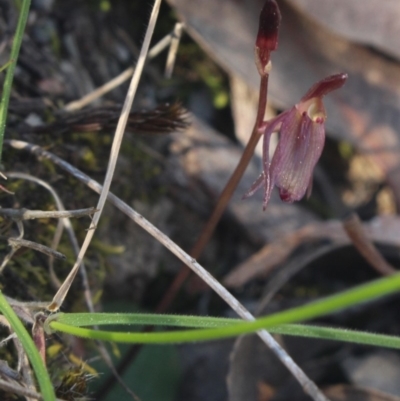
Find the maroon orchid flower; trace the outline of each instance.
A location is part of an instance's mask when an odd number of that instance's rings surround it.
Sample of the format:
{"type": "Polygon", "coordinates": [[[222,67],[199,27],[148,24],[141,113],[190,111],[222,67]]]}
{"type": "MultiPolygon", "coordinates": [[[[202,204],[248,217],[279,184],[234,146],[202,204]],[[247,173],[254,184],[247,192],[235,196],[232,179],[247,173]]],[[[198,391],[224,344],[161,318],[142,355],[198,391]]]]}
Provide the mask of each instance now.
{"type": "Polygon", "coordinates": [[[326,114],[322,99],[327,94],[341,87],[347,79],[347,74],[335,74],[316,83],[296,105],[265,124],[263,128],[263,172],[244,197],[248,197],[252,195],[259,189],[264,186],[264,195],[263,208],[265,209],[271,196],[272,190],[274,186],[278,187],[281,199],[286,202],[292,202],[300,200],[306,193],[310,195],[312,187],[312,176],[313,170],[322,152],[325,140],[325,126],[326,114]],[[270,163],[269,159],[269,144],[271,135],[275,131],[279,132],[279,143],[270,163]]]}

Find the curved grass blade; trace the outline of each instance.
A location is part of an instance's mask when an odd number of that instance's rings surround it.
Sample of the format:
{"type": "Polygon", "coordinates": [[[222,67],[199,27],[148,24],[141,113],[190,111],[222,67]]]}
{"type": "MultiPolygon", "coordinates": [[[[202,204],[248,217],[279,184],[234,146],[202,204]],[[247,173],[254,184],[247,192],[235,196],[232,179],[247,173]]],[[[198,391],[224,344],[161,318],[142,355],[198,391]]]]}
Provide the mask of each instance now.
{"type": "Polygon", "coordinates": [[[45,366],[32,339],[22,323],[8,303],[1,291],[0,292],[0,310],[8,321],[15,332],[25,351],[34,370],[44,401],[53,401],[56,399],[54,389],[45,366]]]}

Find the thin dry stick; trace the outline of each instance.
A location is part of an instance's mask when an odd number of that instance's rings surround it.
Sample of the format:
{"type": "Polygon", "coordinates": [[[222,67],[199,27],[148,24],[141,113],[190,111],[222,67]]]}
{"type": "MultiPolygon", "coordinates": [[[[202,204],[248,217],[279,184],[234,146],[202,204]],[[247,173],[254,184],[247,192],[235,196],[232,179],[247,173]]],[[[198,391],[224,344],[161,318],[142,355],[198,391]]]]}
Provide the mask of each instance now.
{"type": "Polygon", "coordinates": [[[24,208],[20,209],[16,209],[0,208],[0,215],[5,216],[12,219],[17,221],[34,219],[47,218],[51,218],[60,219],[68,217],[71,218],[80,218],[80,217],[93,215],[97,209],[93,208],[80,209],[74,210],[52,211],[31,210],[24,208]]]}
{"type": "MultiPolygon", "coordinates": [[[[17,350],[18,358],[18,362],[17,371],[22,373],[22,379],[25,387],[30,390],[36,392],[37,390],[33,371],[29,362],[28,357],[22,344],[18,338],[13,340],[15,346],[17,350]]],[[[26,400],[29,401],[29,398],[26,400]]]]}
{"type": "MultiPolygon", "coordinates": [[[[44,309],[47,305],[49,303],[45,302],[38,302],[34,301],[30,302],[19,301],[14,299],[7,296],[5,296],[7,302],[11,305],[14,310],[14,311],[22,320],[26,321],[32,325],[33,321],[24,319],[20,312],[23,310],[35,311],[39,311],[44,309]]],[[[29,312],[28,315],[30,316],[29,312]]]]}
{"type": "MultiPolygon", "coordinates": [[[[168,249],[201,278],[242,318],[251,321],[255,319],[239,301],[235,298],[193,258],[185,252],[169,238],[138,213],[111,192],[108,192],[108,200],[119,209],[161,243],[168,249]]],[[[260,337],[301,384],[305,392],[309,394],[315,401],[327,401],[327,399],[286,352],[267,331],[263,330],[256,332],[260,337]]],[[[79,170],[50,152],[46,151],[38,146],[21,141],[13,140],[7,140],[3,143],[10,145],[16,149],[27,150],[39,157],[49,159],[54,163],[85,184],[95,192],[100,193],[102,189],[101,185],[79,170]]]]}
{"type": "Polygon", "coordinates": [[[149,50],[147,59],[151,59],[154,58],[159,55],[162,51],[170,45],[173,37],[173,33],[171,33],[167,35],[157,43],[149,50]]]}
{"type": "MultiPolygon", "coordinates": [[[[263,132],[260,128],[263,121],[266,105],[269,74],[261,77],[259,93],[259,101],[256,121],[253,128],[252,133],[246,146],[236,167],[225,186],[221,192],[217,200],[214,208],[211,214],[203,228],[195,243],[189,252],[192,257],[199,258],[202,252],[208,243],[234,192],[246,169],[253,155],[257,144],[263,132]]],[[[165,311],[173,301],[181,287],[190,275],[190,270],[183,265],[179,272],[161,300],[156,311],[161,313],[165,311]]]]}
{"type": "Polygon", "coordinates": [[[145,62],[150,42],[156,22],[161,2],[161,0],[156,0],[154,4],[149,23],[138,61],[135,70],[117,126],[112,146],[108,168],[98,203],[96,207],[97,211],[94,216],[76,262],[71,271],[54,297],[52,302],[48,309],[51,311],[56,311],[60,308],[79,269],[81,262],[92,239],[105,204],[115,169],[124,132],[135,95],[145,62]]]}
{"type": "MultiPolygon", "coordinates": [[[[57,248],[60,241],[64,226],[71,242],[71,244],[76,257],[79,255],[79,245],[69,217],[65,217],[60,219],[51,245],[53,249],[57,248]]],[[[31,181],[46,188],[52,195],[57,207],[60,212],[64,212],[65,208],[61,199],[53,187],[46,182],[38,178],[25,173],[15,172],[8,172],[7,175],[10,178],[25,179],[23,180],[31,181]]],[[[103,359],[117,380],[125,390],[134,400],[136,396],[124,382],[118,373],[104,344],[98,341],[96,343],[103,359]]],[[[86,304],[91,313],[95,312],[86,268],[83,260],[80,267],[80,272],[82,279],[86,304]]],[[[7,297],[7,301],[11,304],[18,315],[18,307],[23,308],[35,307],[41,310],[45,308],[49,304],[44,302],[31,304],[21,303],[7,297]]],[[[52,281],[56,283],[58,288],[62,285],[55,274],[53,265],[54,259],[51,255],[49,258],[49,268],[52,281]]],[[[96,210],[92,208],[94,212],[96,210]]]]}
{"type": "Polygon", "coordinates": [[[22,247],[24,247],[32,249],[45,254],[49,256],[51,255],[56,258],[59,259],[65,260],[66,256],[61,253],[41,244],[31,241],[18,238],[15,238],[11,237],[7,239],[9,246],[16,250],[22,247]]]}
{"type": "Polygon", "coordinates": [[[5,338],[0,341],[0,348],[7,344],[10,340],[17,338],[17,335],[14,333],[11,334],[5,338]]]}
{"type": "MultiPolygon", "coordinates": [[[[20,374],[18,370],[13,369],[9,366],[7,361],[1,360],[0,361],[0,375],[14,380],[19,380],[20,378],[20,374]]],[[[14,339],[17,337],[15,336],[11,337],[14,339]]],[[[7,337],[9,338],[13,335],[11,335],[7,337]]]]}
{"type": "MultiPolygon", "coordinates": [[[[84,96],[80,100],[73,101],[64,106],[64,110],[69,112],[81,109],[82,108],[93,102],[127,81],[133,74],[135,69],[133,67],[129,67],[119,75],[112,79],[110,81],[84,96]]],[[[177,23],[173,32],[173,33],[167,35],[149,50],[147,57],[147,59],[151,59],[155,57],[168,46],[171,44],[171,48],[172,46],[173,38],[175,38],[175,34],[176,26],[183,24],[177,23]]],[[[179,39],[178,42],[179,45],[179,39]]]]}
{"type": "Polygon", "coordinates": [[[172,76],[173,71],[175,63],[177,53],[179,46],[180,40],[182,35],[183,27],[183,23],[176,23],[175,26],[169,51],[167,58],[166,66],[165,71],[165,77],[169,80],[172,76]]]}
{"type": "MultiPolygon", "coordinates": [[[[41,394],[28,389],[14,382],[7,381],[0,379],[0,388],[5,391],[23,396],[23,397],[27,397],[40,400],[44,400],[41,394]]],[[[63,401],[62,399],[56,398],[56,401],[63,401]]]]}
{"type": "MultiPolygon", "coordinates": [[[[64,226],[67,233],[76,257],[79,255],[79,245],[71,221],[68,217],[63,217],[59,222],[51,245],[53,249],[56,249],[61,239],[64,226]]],[[[65,208],[63,203],[54,188],[46,182],[38,178],[25,173],[15,172],[6,173],[9,178],[16,178],[34,182],[46,188],[52,195],[57,207],[60,212],[65,212],[65,208]]],[[[135,400],[136,396],[123,381],[117,371],[107,350],[102,342],[96,341],[100,353],[105,362],[117,380],[125,390],[135,400]]],[[[95,312],[90,289],[89,280],[84,262],[82,261],[80,268],[80,273],[82,277],[82,282],[84,290],[84,294],[87,307],[91,314],[95,312]]],[[[14,309],[18,315],[18,306],[24,308],[32,307],[41,310],[45,309],[49,302],[31,303],[21,303],[10,298],[6,297],[8,302],[14,309]]],[[[53,281],[57,283],[57,289],[61,284],[54,272],[53,263],[54,259],[51,255],[49,258],[49,270],[53,281]]],[[[95,211],[94,207],[89,209],[95,211]]]]}
{"type": "Polygon", "coordinates": [[[0,379],[0,388],[5,391],[25,397],[42,400],[43,398],[41,394],[23,387],[16,382],[8,381],[7,381],[0,379]]]}
{"type": "Polygon", "coordinates": [[[133,75],[134,69],[133,67],[129,67],[119,75],[112,79],[110,81],[91,92],[79,99],[80,100],[73,101],[64,106],[64,110],[69,112],[73,111],[78,110],[84,107],[98,99],[114,89],[129,79],[133,75]]]}
{"type": "Polygon", "coordinates": [[[352,213],[342,221],[343,227],[355,247],[360,253],[379,274],[386,275],[392,275],[398,271],[384,259],[371,240],[367,236],[363,226],[357,214],[352,213]]]}
{"type": "Polygon", "coordinates": [[[11,249],[11,250],[4,258],[0,266],[0,275],[8,263],[12,258],[17,250],[18,249],[12,248],[11,249]]]}
{"type": "MultiPolygon", "coordinates": [[[[53,249],[57,249],[62,236],[63,228],[65,228],[76,257],[79,255],[79,245],[74,231],[72,226],[71,221],[67,216],[58,221],[56,231],[51,246],[53,249]]],[[[9,178],[20,179],[33,182],[43,187],[50,192],[55,202],[56,206],[59,211],[65,211],[65,207],[58,194],[52,186],[46,182],[34,176],[25,173],[17,172],[8,172],[7,175],[9,178]]],[[[94,312],[94,308],[92,298],[87,272],[84,262],[82,261],[80,270],[84,291],[85,301],[90,312],[94,312]]],[[[61,284],[54,271],[54,258],[49,255],[49,269],[51,278],[58,289],[61,285],[61,284]]]]}
{"type": "MultiPolygon", "coordinates": [[[[10,324],[7,319],[3,316],[1,316],[1,324],[6,327],[12,334],[4,340],[12,339],[14,345],[18,356],[18,361],[16,369],[16,372],[19,377],[14,379],[18,380],[22,379],[24,383],[24,388],[29,391],[30,390],[36,392],[36,389],[34,380],[34,376],[24,349],[18,337],[13,335],[12,330],[10,324]],[[21,372],[22,376],[18,374],[21,372]]],[[[13,378],[14,374],[12,369],[9,368],[6,362],[4,362],[1,367],[2,369],[1,375],[4,379],[6,377],[13,378]]],[[[27,314],[23,311],[21,318],[29,323],[33,323],[33,319],[29,313],[27,314]]],[[[29,398],[26,399],[29,401],[29,398]]],[[[15,383],[16,385],[19,383],[15,383]]]]}

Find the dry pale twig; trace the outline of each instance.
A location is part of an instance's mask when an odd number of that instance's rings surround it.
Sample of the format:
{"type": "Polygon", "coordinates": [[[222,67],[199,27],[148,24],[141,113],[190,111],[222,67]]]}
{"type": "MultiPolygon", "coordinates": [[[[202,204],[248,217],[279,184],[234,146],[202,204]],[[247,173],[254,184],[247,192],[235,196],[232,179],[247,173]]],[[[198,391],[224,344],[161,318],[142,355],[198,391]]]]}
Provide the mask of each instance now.
{"type": "Polygon", "coordinates": [[[31,316],[32,313],[29,311],[37,311],[45,309],[48,303],[46,302],[37,302],[35,301],[31,302],[19,301],[5,295],[7,301],[12,307],[17,315],[24,321],[28,323],[33,324],[34,320],[31,316]]]}
{"type": "Polygon", "coordinates": [[[42,400],[42,395],[34,391],[28,389],[22,386],[15,381],[7,381],[0,379],[0,388],[5,391],[15,394],[30,398],[42,400]]]}
{"type": "Polygon", "coordinates": [[[7,361],[1,360],[0,361],[0,371],[1,375],[3,375],[9,378],[14,380],[18,380],[21,378],[20,375],[18,371],[13,369],[9,366],[7,361]]]}
{"type": "Polygon", "coordinates": [[[22,373],[22,379],[24,386],[29,390],[33,391],[37,391],[35,383],[34,375],[26,353],[24,348],[21,342],[18,337],[13,340],[15,348],[16,348],[18,356],[18,363],[17,370],[22,373]]]}
{"type": "Polygon", "coordinates": [[[50,256],[50,255],[58,259],[66,260],[66,256],[59,252],[53,249],[38,243],[31,241],[18,238],[15,238],[11,237],[7,239],[9,246],[16,250],[22,247],[24,247],[32,249],[50,256]]]}
{"type": "MultiPolygon", "coordinates": [[[[133,74],[135,70],[133,67],[129,67],[120,74],[105,84],[84,96],[80,99],[69,103],[64,107],[64,111],[72,111],[81,109],[114,89],[129,79],[133,74]]],[[[179,45],[179,41],[181,35],[182,27],[178,28],[176,27],[183,24],[177,23],[175,26],[173,33],[168,34],[149,50],[147,57],[147,59],[151,59],[155,57],[169,45],[176,47],[175,54],[179,45]],[[174,45],[177,41],[177,45],[174,45]]],[[[172,75],[173,63],[174,58],[172,53],[170,64],[172,61],[171,73],[172,75]]]]}
{"type": "MultiPolygon", "coordinates": [[[[70,220],[67,216],[60,219],[52,243],[52,248],[56,249],[60,241],[64,226],[65,227],[75,254],[77,257],[79,253],[79,245],[70,220]]],[[[32,303],[20,302],[7,297],[7,300],[19,317],[23,316],[24,321],[28,320],[32,325],[34,321],[29,312],[29,309],[44,310],[48,304],[47,302],[36,302],[32,303]]],[[[7,175],[10,178],[22,179],[34,182],[39,185],[45,188],[50,192],[54,199],[59,212],[65,212],[65,208],[59,196],[53,187],[46,182],[38,178],[25,173],[15,172],[8,172],[7,175]]],[[[85,299],[88,309],[91,313],[95,312],[90,288],[86,268],[82,260],[80,269],[84,290],[85,299]]],[[[127,392],[133,396],[130,390],[125,384],[115,368],[107,350],[101,342],[97,342],[99,350],[104,360],[120,384],[124,387],[127,392]]],[[[60,287],[61,283],[56,276],[54,271],[53,264],[54,259],[50,254],[49,259],[49,270],[52,281],[56,284],[56,288],[60,287]]],[[[94,212],[96,210],[92,208],[94,212]]]]}
{"type": "MultiPolygon", "coordinates": [[[[161,243],[191,269],[201,278],[242,318],[251,321],[255,319],[239,301],[235,298],[213,277],[194,259],[184,251],[167,236],[115,195],[109,191],[108,196],[108,200],[115,206],[161,243]]],[[[311,381],[286,352],[267,331],[262,330],[257,333],[260,337],[301,384],[305,392],[309,394],[316,401],[326,401],[327,399],[319,390],[315,384],[311,381]]],[[[95,192],[100,193],[102,188],[100,184],[79,170],[57,156],[41,148],[37,145],[30,144],[22,141],[10,140],[6,140],[4,143],[12,146],[13,148],[27,150],[34,154],[43,158],[49,159],[54,163],[85,184],[95,192]]]]}
{"type": "Polygon", "coordinates": [[[176,23],[173,32],[172,40],[167,58],[166,66],[165,71],[165,77],[169,80],[172,76],[173,71],[175,63],[177,53],[184,25],[183,23],[176,23]]]}
{"type": "MultiPolygon", "coordinates": [[[[66,231],[75,254],[77,257],[79,253],[79,245],[70,220],[67,216],[58,221],[56,231],[50,248],[57,249],[65,226],[66,231]]],[[[21,179],[33,182],[45,188],[52,196],[55,202],[57,209],[62,212],[66,210],[61,199],[53,187],[48,183],[34,176],[25,173],[17,172],[7,172],[8,178],[21,179]]],[[[94,310],[88,277],[84,262],[82,260],[80,272],[84,289],[84,294],[86,303],[90,312],[94,312],[94,310]]],[[[49,259],[49,270],[52,281],[57,289],[61,286],[61,284],[54,271],[54,258],[50,254],[49,259]]]]}
{"type": "Polygon", "coordinates": [[[0,341],[0,348],[7,344],[10,340],[15,339],[17,337],[15,333],[13,333],[9,335],[5,338],[0,341]]]}
{"type": "MultiPolygon", "coordinates": [[[[137,88],[144,66],[150,43],[156,22],[161,3],[161,0],[156,0],[154,4],[149,23],[136,67],[128,91],[116,130],[113,142],[108,166],[104,183],[97,206],[97,211],[94,216],[76,261],[71,271],[55,295],[52,302],[47,308],[51,311],[55,311],[59,309],[62,304],[77,273],[84,256],[94,234],[98,222],[105,204],[111,183],[118,157],[120,147],[122,142],[123,136],[137,88]]],[[[136,395],[128,389],[130,394],[133,398],[137,399],[136,395]]]]}
{"type": "MultiPolygon", "coordinates": [[[[36,392],[23,387],[16,382],[7,381],[0,379],[0,388],[5,391],[23,396],[23,397],[27,397],[40,400],[44,400],[43,399],[42,395],[36,392]]],[[[64,401],[64,400],[57,398],[56,401],[64,401]]]]}
{"type": "Polygon", "coordinates": [[[88,247],[92,239],[103,209],[111,183],[115,168],[119,151],[121,144],[125,127],[128,119],[129,114],[138,85],[139,81],[144,65],[150,42],[153,33],[161,2],[161,0],[156,0],[152,12],[141,51],[122,111],[118,123],[111,150],[110,158],[104,183],[96,209],[97,209],[78,256],[76,262],[71,271],[60,288],[57,292],[48,308],[52,311],[58,310],[62,304],[75,277],[88,247]]]}
{"type": "Polygon", "coordinates": [[[75,210],[53,211],[31,210],[24,208],[20,209],[4,208],[0,208],[0,215],[10,218],[16,221],[35,219],[46,218],[51,218],[60,219],[68,217],[71,218],[80,218],[80,217],[93,215],[96,211],[96,209],[92,207],[92,208],[79,209],[75,210]]]}
{"type": "MultiPolygon", "coordinates": [[[[10,339],[11,339],[16,349],[18,357],[18,362],[16,371],[17,373],[22,372],[22,376],[18,378],[20,379],[22,378],[24,385],[24,389],[36,392],[35,381],[34,383],[33,373],[26,354],[21,342],[17,336],[13,333],[10,325],[7,319],[2,315],[0,315],[0,323],[8,329],[12,334],[2,341],[2,343],[10,339]]],[[[34,321],[30,313],[25,309],[21,314],[22,315],[18,314],[22,319],[30,323],[34,321]]],[[[21,308],[17,307],[18,312],[21,312],[21,308]]],[[[2,365],[3,371],[5,368],[4,363],[2,365]]],[[[7,373],[6,376],[11,377],[7,373]]]]}

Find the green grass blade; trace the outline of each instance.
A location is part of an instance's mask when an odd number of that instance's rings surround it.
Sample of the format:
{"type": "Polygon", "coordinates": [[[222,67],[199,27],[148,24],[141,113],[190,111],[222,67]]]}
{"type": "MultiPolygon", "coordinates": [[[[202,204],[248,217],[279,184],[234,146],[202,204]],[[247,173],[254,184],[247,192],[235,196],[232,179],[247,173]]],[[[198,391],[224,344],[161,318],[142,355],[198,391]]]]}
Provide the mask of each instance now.
{"type": "MultiPolygon", "coordinates": [[[[149,325],[202,328],[220,327],[224,327],[244,322],[240,319],[190,316],[147,314],[120,314],[100,313],[96,314],[82,313],[77,313],[73,314],[61,314],[55,319],[59,322],[76,326],[88,325],[88,321],[92,320],[90,324],[103,325],[149,325]]],[[[394,348],[400,348],[400,338],[392,336],[345,329],[315,326],[311,325],[288,324],[269,328],[269,331],[279,334],[341,341],[394,348]]]]}
{"type": "Polygon", "coordinates": [[[11,91],[15,69],[21,45],[29,11],[31,0],[23,0],[16,30],[12,46],[10,58],[11,63],[8,67],[4,83],[0,106],[0,162],[1,160],[3,143],[7,117],[8,107],[11,91]]]}
{"type": "MultiPolygon", "coordinates": [[[[225,321],[222,322],[222,327],[218,329],[187,330],[153,333],[129,333],[94,330],[72,326],[54,320],[50,324],[52,329],[85,338],[126,343],[157,344],[175,343],[192,342],[221,339],[234,336],[240,334],[250,334],[256,330],[251,327],[242,327],[237,331],[240,325],[235,323],[231,326],[227,326],[225,321]]],[[[328,340],[332,340],[391,348],[400,349],[400,337],[342,329],[314,326],[308,325],[288,324],[283,326],[266,327],[272,333],[328,340]]]]}
{"type": "Polygon", "coordinates": [[[45,366],[33,341],[31,337],[20,320],[6,300],[1,291],[0,292],[0,310],[8,321],[15,332],[23,347],[33,368],[40,387],[41,393],[45,401],[53,401],[56,399],[54,389],[45,366]]]}
{"type": "Polygon", "coordinates": [[[122,325],[144,325],[167,326],[183,327],[206,328],[220,327],[244,322],[240,319],[210,317],[188,316],[176,315],[156,314],[134,313],[127,314],[121,313],[59,313],[49,317],[46,322],[46,327],[51,321],[55,321],[77,327],[83,326],[122,325]]]}
{"type": "Polygon", "coordinates": [[[347,342],[375,346],[398,349],[400,349],[400,337],[381,334],[371,333],[360,331],[351,330],[339,328],[322,327],[310,325],[289,324],[287,325],[279,326],[269,329],[272,333],[295,336],[347,342]]]}
{"type": "MultiPolygon", "coordinates": [[[[223,320],[224,327],[214,318],[196,318],[188,316],[181,320],[176,315],[155,315],[152,321],[150,315],[139,315],[136,319],[135,324],[143,324],[173,325],[195,327],[215,327],[208,329],[181,331],[171,331],[163,333],[129,333],[96,331],[72,326],[103,324],[132,324],[131,318],[127,315],[116,315],[112,317],[105,314],[99,314],[97,319],[93,314],[79,314],[76,320],[73,315],[59,314],[49,319],[46,323],[48,329],[63,331],[67,333],[88,338],[122,342],[161,343],[198,341],[224,338],[252,332],[262,329],[311,319],[354,305],[396,292],[400,290],[400,273],[390,277],[382,278],[323,299],[295,308],[258,319],[252,322],[235,321],[228,319],[223,320]]],[[[391,345],[396,343],[396,337],[389,337],[391,345]]],[[[382,336],[379,341],[383,344],[388,344],[382,336]]],[[[374,341],[371,336],[367,341],[374,341]]]]}
{"type": "MultiPolygon", "coordinates": [[[[252,322],[244,322],[236,324],[243,327],[251,327],[256,330],[269,327],[308,320],[368,301],[396,292],[400,290],[400,273],[391,276],[372,281],[343,292],[312,302],[308,304],[264,317],[258,319],[252,322]]],[[[76,326],[89,325],[116,324],[138,324],[177,325],[181,318],[175,315],[153,315],[139,314],[132,318],[127,315],[123,315],[113,314],[114,317],[104,314],[58,314],[48,319],[47,325],[51,324],[53,319],[63,323],[76,326]]],[[[196,327],[199,318],[193,317],[187,317],[178,325],[182,326],[196,327]],[[191,326],[190,319],[194,319],[195,325],[191,326]]],[[[214,318],[204,318],[204,322],[211,325],[214,318]]],[[[225,319],[228,324],[231,320],[225,319]]]]}

